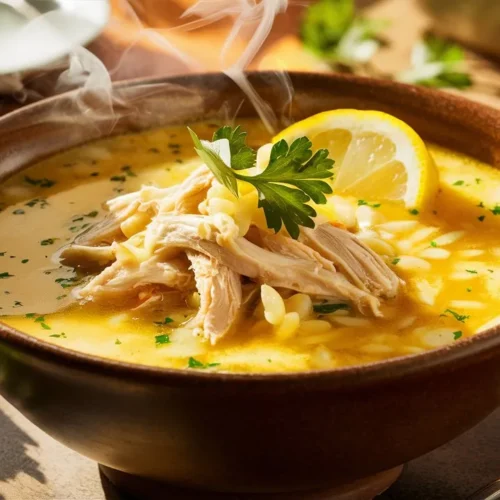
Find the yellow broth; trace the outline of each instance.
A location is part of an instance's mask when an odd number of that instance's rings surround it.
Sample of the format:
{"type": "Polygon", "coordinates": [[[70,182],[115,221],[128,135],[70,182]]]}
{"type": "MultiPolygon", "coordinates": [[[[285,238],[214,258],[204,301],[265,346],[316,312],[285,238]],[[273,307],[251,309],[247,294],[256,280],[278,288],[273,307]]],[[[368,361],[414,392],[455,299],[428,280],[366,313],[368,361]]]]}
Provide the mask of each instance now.
{"type": "MultiPolygon", "coordinates": [[[[185,126],[102,140],[62,153],[39,163],[9,179],[1,186],[0,241],[0,312],[5,323],[42,340],[82,352],[124,361],[164,367],[195,368],[236,372],[298,371],[346,366],[423,352],[475,334],[488,324],[496,323],[500,293],[500,239],[496,230],[495,210],[464,204],[458,217],[453,197],[460,186],[481,190],[481,183],[473,179],[454,187],[461,165],[467,165],[480,170],[488,167],[449,151],[429,145],[430,150],[448,183],[442,190],[432,211],[428,213],[412,213],[400,206],[382,203],[379,207],[367,204],[374,226],[369,228],[367,244],[389,249],[384,258],[406,284],[400,297],[383,305],[384,319],[364,317],[342,310],[332,314],[315,314],[302,321],[297,334],[285,341],[275,327],[264,321],[261,306],[250,316],[241,319],[230,336],[214,346],[192,335],[192,331],[182,326],[197,310],[187,305],[167,314],[174,321],[165,325],[163,317],[147,317],[120,309],[77,304],[70,293],[78,282],[72,269],[59,266],[53,255],[80,232],[104,217],[103,203],[119,194],[137,190],[144,184],[167,186],[179,183],[200,164],[185,126]]],[[[269,135],[257,121],[244,120],[240,123],[249,133],[249,144],[256,147],[270,141],[269,135]]],[[[216,125],[207,123],[193,127],[201,138],[210,138],[216,125]]],[[[333,214],[328,205],[320,210],[324,217],[333,214]]],[[[488,190],[500,190],[500,177],[494,187],[488,182],[488,190]]]]}

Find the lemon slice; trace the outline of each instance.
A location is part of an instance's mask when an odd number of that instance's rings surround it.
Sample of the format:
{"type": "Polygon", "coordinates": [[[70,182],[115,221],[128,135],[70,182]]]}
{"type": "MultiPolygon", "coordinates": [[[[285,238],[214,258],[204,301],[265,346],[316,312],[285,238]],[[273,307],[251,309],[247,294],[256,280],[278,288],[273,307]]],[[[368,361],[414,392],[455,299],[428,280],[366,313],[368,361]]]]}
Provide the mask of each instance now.
{"type": "Polygon", "coordinates": [[[275,137],[274,142],[285,138],[288,142],[305,135],[313,142],[313,149],[324,148],[330,150],[330,157],[335,160],[333,189],[336,194],[353,196],[370,200],[402,202],[409,208],[423,209],[434,200],[438,190],[438,173],[433,161],[428,152],[425,144],[415,131],[403,121],[383,112],[346,109],[320,113],[290,126],[275,137]]]}

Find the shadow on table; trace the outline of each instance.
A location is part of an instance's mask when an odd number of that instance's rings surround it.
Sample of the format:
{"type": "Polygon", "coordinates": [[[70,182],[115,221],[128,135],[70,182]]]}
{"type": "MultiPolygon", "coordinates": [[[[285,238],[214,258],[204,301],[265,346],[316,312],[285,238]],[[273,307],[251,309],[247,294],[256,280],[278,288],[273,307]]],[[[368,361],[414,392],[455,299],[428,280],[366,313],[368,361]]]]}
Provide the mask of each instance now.
{"type": "MultiPolygon", "coordinates": [[[[39,446],[36,442],[13,422],[7,415],[0,410],[0,428],[2,431],[0,435],[0,487],[2,482],[6,482],[15,478],[18,474],[22,472],[30,476],[42,484],[46,484],[46,479],[39,467],[39,463],[28,455],[28,446],[39,446]]],[[[1,493],[0,494],[0,500],[5,500],[1,493]]]]}

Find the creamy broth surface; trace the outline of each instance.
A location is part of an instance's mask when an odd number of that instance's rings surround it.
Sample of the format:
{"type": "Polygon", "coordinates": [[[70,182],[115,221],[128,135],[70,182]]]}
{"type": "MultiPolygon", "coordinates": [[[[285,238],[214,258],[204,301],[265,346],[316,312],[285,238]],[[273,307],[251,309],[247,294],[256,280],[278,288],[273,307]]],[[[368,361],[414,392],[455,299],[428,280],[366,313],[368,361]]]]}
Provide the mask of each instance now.
{"type": "MultiPolygon", "coordinates": [[[[119,360],[164,367],[189,368],[193,358],[209,370],[244,372],[298,371],[346,366],[417,353],[452,343],[475,334],[489,324],[495,324],[500,300],[500,247],[495,210],[475,206],[457,212],[452,193],[443,188],[433,209],[428,213],[412,213],[400,206],[350,200],[355,205],[369,208],[364,236],[376,252],[378,244],[386,261],[406,283],[400,298],[383,304],[384,319],[363,317],[344,310],[325,315],[315,313],[302,322],[297,335],[285,340],[263,317],[261,308],[241,320],[230,336],[214,346],[196,337],[184,325],[197,311],[193,303],[168,311],[169,323],[162,317],[130,312],[117,307],[107,308],[77,303],[71,292],[81,279],[72,268],[58,265],[57,252],[77,235],[105,216],[104,202],[120,194],[135,191],[145,184],[163,187],[177,184],[201,164],[185,126],[107,139],[71,150],[45,160],[15,175],[1,186],[0,241],[0,311],[6,324],[48,342],[83,352],[119,360]],[[414,259],[423,260],[416,269],[414,259]],[[167,334],[170,343],[162,342],[167,334]]],[[[438,166],[476,164],[472,160],[434,146],[428,146],[438,166]]],[[[257,148],[271,140],[259,121],[241,120],[242,127],[249,132],[249,144],[257,148]]],[[[201,138],[210,138],[216,125],[208,123],[193,127],[201,138]]],[[[318,210],[323,217],[334,217],[327,204],[318,210]]],[[[456,175],[460,184],[460,168],[451,171],[444,168],[442,175],[456,175]]],[[[482,189],[481,180],[465,179],[477,189],[482,189]]],[[[490,184],[483,189],[500,191],[500,176],[495,187],[490,184]]]]}

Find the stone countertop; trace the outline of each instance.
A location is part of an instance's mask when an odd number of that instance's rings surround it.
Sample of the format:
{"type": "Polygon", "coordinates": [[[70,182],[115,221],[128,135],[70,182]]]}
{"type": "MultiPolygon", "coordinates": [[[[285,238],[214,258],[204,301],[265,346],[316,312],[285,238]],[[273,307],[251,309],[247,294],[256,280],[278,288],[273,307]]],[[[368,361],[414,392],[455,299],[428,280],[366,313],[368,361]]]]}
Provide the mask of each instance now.
{"type": "MultiPolygon", "coordinates": [[[[100,474],[96,464],[63,446],[32,424],[8,403],[0,397],[0,500],[131,500],[117,492],[100,474]]],[[[379,500],[463,500],[486,484],[500,478],[500,409],[486,420],[454,441],[408,464],[400,480],[382,496],[379,500]]]]}

